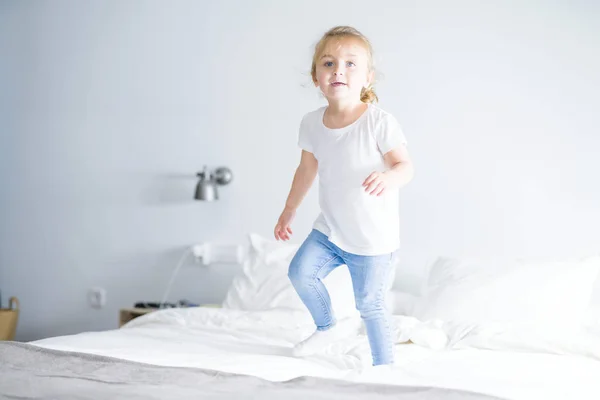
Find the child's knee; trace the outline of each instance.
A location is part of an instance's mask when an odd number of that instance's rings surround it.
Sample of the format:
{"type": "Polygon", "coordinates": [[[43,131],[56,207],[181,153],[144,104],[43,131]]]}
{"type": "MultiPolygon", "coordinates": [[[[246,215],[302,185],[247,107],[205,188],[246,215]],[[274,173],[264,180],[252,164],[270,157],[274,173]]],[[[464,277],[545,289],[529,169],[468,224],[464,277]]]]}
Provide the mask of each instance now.
{"type": "Polygon", "coordinates": [[[356,307],[360,314],[363,319],[377,317],[382,315],[386,312],[385,305],[385,301],[377,296],[364,296],[356,299],[356,307]]]}
{"type": "Polygon", "coordinates": [[[296,287],[305,286],[309,283],[310,279],[304,271],[304,269],[300,263],[293,260],[289,267],[288,272],[288,277],[292,283],[296,287]]]}

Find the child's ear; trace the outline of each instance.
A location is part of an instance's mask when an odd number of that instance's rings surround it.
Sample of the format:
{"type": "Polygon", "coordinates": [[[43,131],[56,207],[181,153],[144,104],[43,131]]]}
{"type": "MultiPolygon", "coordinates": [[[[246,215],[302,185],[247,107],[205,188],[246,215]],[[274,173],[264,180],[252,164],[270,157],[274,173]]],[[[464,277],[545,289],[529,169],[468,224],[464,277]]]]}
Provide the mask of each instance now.
{"type": "Polygon", "coordinates": [[[367,79],[367,87],[372,86],[374,79],[374,71],[370,71],[368,74],[367,79]]]}

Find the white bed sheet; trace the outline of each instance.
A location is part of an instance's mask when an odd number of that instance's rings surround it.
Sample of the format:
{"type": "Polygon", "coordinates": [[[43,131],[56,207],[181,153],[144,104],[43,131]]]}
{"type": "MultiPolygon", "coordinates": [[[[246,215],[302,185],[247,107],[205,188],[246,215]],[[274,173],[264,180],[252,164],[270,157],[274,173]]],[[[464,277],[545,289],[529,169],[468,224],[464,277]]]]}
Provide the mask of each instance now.
{"type": "MultiPolygon", "coordinates": [[[[161,310],[135,319],[121,329],[49,338],[30,343],[47,348],[97,354],[157,365],[196,367],[255,376],[272,381],[283,381],[301,376],[315,376],[356,381],[387,383],[397,385],[417,385],[461,389],[511,399],[600,399],[600,361],[589,357],[570,355],[482,350],[470,348],[458,350],[435,350],[436,344],[435,327],[430,326],[427,335],[421,335],[422,344],[396,344],[396,364],[390,374],[380,373],[376,375],[369,373],[371,358],[366,337],[360,334],[335,344],[324,354],[296,359],[291,354],[292,346],[311,332],[314,327],[304,313],[288,311],[249,312],[236,310],[207,308],[161,310]]],[[[402,328],[397,333],[399,342],[405,340],[407,334],[401,331],[412,323],[404,317],[395,316],[397,325],[402,328]]]]}

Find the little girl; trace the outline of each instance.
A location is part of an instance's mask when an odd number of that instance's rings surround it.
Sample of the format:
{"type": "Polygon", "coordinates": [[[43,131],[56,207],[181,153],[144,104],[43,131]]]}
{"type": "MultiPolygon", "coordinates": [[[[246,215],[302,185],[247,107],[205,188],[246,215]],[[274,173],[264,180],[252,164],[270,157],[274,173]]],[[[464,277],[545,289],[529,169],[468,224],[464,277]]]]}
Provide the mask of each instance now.
{"type": "Polygon", "coordinates": [[[298,207],[319,173],[319,204],[322,211],[314,223],[313,229],[301,246],[291,262],[288,275],[296,291],[311,314],[316,326],[315,333],[295,347],[294,354],[305,355],[317,352],[343,336],[343,331],[336,323],[329,295],[322,281],[334,268],[346,264],[351,275],[356,304],[366,328],[374,365],[393,364],[394,359],[391,317],[385,306],[385,295],[392,266],[392,255],[399,247],[399,189],[412,179],[413,169],[406,146],[406,141],[398,122],[392,115],[372,104],[377,98],[372,87],[374,75],[371,44],[368,39],[355,29],[347,26],[339,26],[327,31],[315,47],[311,71],[313,81],[326,97],[328,105],[306,114],[301,121],[298,144],[302,151],[300,164],[297,168],[285,207],[274,229],[276,240],[289,240],[292,233],[291,225],[298,207]]]}

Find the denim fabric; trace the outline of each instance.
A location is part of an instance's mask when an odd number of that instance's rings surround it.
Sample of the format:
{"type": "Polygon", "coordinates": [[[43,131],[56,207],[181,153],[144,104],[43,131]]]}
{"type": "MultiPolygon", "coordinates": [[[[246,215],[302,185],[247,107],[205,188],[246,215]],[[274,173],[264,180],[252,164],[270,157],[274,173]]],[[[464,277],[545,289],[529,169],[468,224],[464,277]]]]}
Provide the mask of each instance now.
{"type": "Polygon", "coordinates": [[[333,327],[336,323],[328,291],[322,281],[330,272],[340,265],[347,265],[352,281],[356,307],[360,314],[366,329],[373,359],[373,365],[390,364],[394,362],[391,316],[385,305],[385,295],[392,266],[392,253],[373,256],[363,256],[350,253],[344,251],[329,241],[327,236],[317,230],[313,229],[292,260],[289,269],[288,276],[301,299],[311,314],[318,330],[324,331],[333,327]]]}

